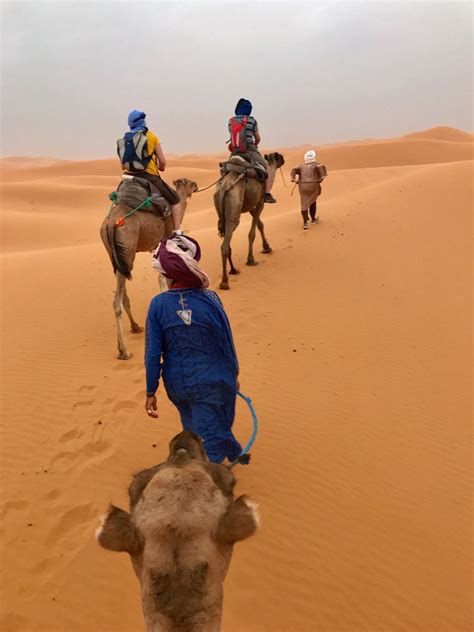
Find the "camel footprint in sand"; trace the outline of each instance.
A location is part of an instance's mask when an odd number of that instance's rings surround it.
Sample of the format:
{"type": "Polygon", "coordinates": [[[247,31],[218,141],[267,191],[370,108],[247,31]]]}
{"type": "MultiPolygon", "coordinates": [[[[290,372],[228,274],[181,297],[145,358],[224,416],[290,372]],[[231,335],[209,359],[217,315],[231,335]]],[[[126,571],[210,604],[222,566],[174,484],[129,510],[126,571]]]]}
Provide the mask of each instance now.
{"type": "Polygon", "coordinates": [[[78,467],[83,470],[108,458],[112,455],[113,450],[110,442],[102,440],[90,441],[82,446],[75,450],[65,451],[60,452],[51,460],[49,468],[61,468],[67,471],[73,468],[78,467]]]}
{"type": "Polygon", "coordinates": [[[95,400],[88,400],[84,401],[81,401],[73,403],[73,408],[83,407],[90,406],[94,404],[95,400]]]}
{"type": "Polygon", "coordinates": [[[118,402],[117,402],[113,408],[113,412],[118,412],[124,410],[133,410],[137,409],[139,405],[138,402],[131,400],[123,400],[118,402]]]}
{"type": "Polygon", "coordinates": [[[84,531],[84,525],[90,522],[97,513],[94,503],[86,503],[88,504],[79,505],[68,509],[63,512],[57,523],[51,530],[47,538],[46,543],[48,545],[52,545],[56,544],[58,540],[66,537],[70,537],[71,532],[78,531],[81,535],[84,531]]]}
{"type": "Polygon", "coordinates": [[[77,427],[65,432],[58,438],[58,442],[62,444],[67,443],[72,440],[81,438],[84,435],[84,431],[82,431],[78,428],[77,427]]]}
{"type": "Polygon", "coordinates": [[[6,518],[9,513],[16,511],[20,511],[25,509],[29,507],[30,503],[27,501],[23,501],[10,501],[5,503],[0,514],[2,521],[6,518]]]}

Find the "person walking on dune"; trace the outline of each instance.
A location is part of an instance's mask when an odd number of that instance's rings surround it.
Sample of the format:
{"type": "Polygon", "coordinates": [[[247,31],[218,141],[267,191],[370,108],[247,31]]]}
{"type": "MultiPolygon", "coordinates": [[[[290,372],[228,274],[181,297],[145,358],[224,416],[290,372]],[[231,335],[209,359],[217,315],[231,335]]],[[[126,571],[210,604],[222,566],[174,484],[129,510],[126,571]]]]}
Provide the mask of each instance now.
{"type": "Polygon", "coordinates": [[[325,166],[316,161],[316,151],[310,150],[304,154],[304,162],[297,167],[293,168],[291,172],[291,180],[298,184],[301,202],[301,212],[303,219],[303,229],[307,231],[308,227],[309,217],[311,217],[311,223],[315,224],[320,220],[317,216],[317,199],[321,193],[321,184],[327,174],[325,166]]]}
{"type": "Polygon", "coordinates": [[[232,463],[240,456],[242,449],[232,432],[238,383],[239,367],[230,325],[222,304],[216,293],[208,290],[209,280],[198,264],[201,254],[198,242],[187,236],[176,236],[162,243],[153,254],[153,266],[166,277],[170,290],[153,297],[149,308],[146,326],[146,343],[145,358],[147,390],[145,408],[148,416],[158,418],[156,393],[161,375],[168,396],[180,413],[183,429],[200,435],[210,461],[220,463],[226,458],[232,463]]]}

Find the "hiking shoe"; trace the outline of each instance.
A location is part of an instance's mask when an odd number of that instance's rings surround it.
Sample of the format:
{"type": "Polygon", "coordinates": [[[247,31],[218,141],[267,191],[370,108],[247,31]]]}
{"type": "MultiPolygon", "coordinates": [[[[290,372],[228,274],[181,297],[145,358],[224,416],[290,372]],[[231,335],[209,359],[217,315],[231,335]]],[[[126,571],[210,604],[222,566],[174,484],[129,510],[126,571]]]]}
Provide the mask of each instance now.
{"type": "Polygon", "coordinates": [[[315,224],[319,222],[319,218],[315,218],[310,221],[312,222],[310,223],[315,224]]]}
{"type": "Polygon", "coordinates": [[[270,194],[272,193],[265,193],[264,202],[265,203],[276,203],[276,199],[270,194]]]}
{"type": "Polygon", "coordinates": [[[309,222],[304,222],[303,229],[306,230],[309,228],[308,223],[309,222]]]}

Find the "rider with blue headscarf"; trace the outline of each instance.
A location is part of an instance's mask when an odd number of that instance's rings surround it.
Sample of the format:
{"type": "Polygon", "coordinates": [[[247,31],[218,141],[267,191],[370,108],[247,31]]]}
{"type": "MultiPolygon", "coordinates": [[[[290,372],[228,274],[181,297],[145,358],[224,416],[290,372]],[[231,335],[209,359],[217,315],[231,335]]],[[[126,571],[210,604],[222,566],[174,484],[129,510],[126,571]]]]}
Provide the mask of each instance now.
{"type": "Polygon", "coordinates": [[[145,168],[135,171],[130,166],[124,173],[137,176],[142,180],[146,180],[156,187],[165,200],[170,204],[174,227],[177,232],[181,233],[180,228],[184,213],[178,193],[166,183],[160,175],[160,172],[164,172],[166,167],[166,160],[161,143],[157,135],[148,128],[146,120],[146,113],[139,110],[132,110],[128,116],[128,124],[131,133],[143,132],[146,138],[147,152],[150,158],[145,168]]]}

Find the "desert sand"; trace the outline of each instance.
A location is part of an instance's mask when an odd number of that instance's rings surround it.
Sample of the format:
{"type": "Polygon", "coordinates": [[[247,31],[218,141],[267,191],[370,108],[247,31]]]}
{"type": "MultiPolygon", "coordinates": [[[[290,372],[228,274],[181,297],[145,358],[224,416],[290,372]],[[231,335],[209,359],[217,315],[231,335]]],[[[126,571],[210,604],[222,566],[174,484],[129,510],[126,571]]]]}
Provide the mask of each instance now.
{"type": "MultiPolygon", "coordinates": [[[[289,174],[307,147],[284,149],[286,186],[278,173],[273,192],[279,203],[266,206],[262,217],[274,254],[258,255],[259,267],[245,267],[248,217],[244,217],[233,239],[234,259],[242,274],[231,278],[231,291],[220,292],[232,324],[241,367],[241,390],[252,398],[261,424],[251,466],[238,469],[238,492],[250,494],[260,505],[262,528],[257,536],[237,547],[225,585],[224,632],[466,632],[471,629],[471,438],[470,425],[471,331],[470,288],[473,135],[450,128],[437,128],[394,139],[354,141],[320,148],[318,157],[330,172],[318,203],[321,223],[302,232],[297,192],[291,197],[289,174]]],[[[114,281],[110,263],[99,239],[99,226],[108,209],[107,193],[115,189],[120,174],[117,160],[71,161],[11,158],[2,163],[2,348],[1,373],[3,397],[1,487],[2,590],[0,628],[5,632],[138,632],[143,629],[138,584],[126,555],[109,554],[96,546],[94,530],[109,501],[124,507],[131,474],[165,459],[169,439],[180,429],[179,418],[160,387],[158,421],[153,421],[144,414],[143,335],[126,334],[132,361],[115,360],[116,335],[112,304],[114,281]]],[[[203,245],[203,265],[216,289],[220,279],[220,247],[211,190],[192,196],[183,226],[203,245]]],[[[165,175],[168,181],[183,175],[204,187],[217,179],[219,155],[173,156],[165,175]]],[[[159,291],[148,254],[140,254],[129,289],[136,320],[143,325],[149,300],[159,291]]],[[[250,436],[252,420],[240,401],[234,430],[243,443],[250,436]]]]}

